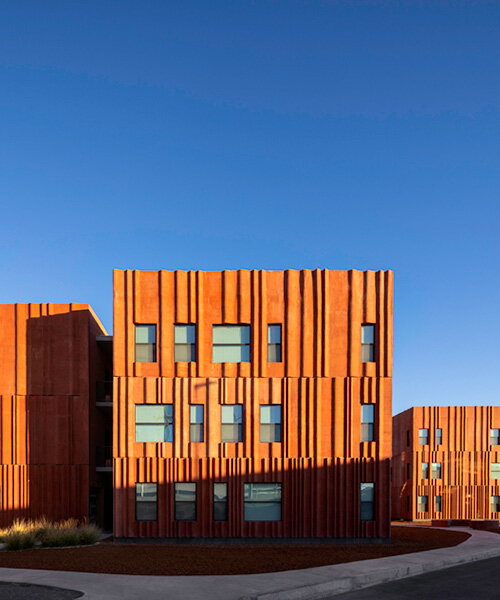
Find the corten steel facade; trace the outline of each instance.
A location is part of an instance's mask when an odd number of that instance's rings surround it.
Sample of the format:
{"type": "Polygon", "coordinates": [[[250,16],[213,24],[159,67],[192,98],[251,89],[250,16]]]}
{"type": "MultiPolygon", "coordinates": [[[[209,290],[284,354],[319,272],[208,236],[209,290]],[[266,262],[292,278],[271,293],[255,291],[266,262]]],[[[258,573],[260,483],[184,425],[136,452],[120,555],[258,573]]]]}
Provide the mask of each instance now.
{"type": "Polygon", "coordinates": [[[111,474],[96,473],[96,445],[102,442],[104,423],[95,406],[96,381],[104,378],[106,362],[111,370],[111,355],[108,360],[96,342],[96,337],[106,333],[88,304],[7,304],[0,307],[0,525],[6,525],[16,518],[34,518],[43,516],[53,519],[90,517],[104,523],[104,490],[111,487],[111,474]]]}
{"type": "Polygon", "coordinates": [[[392,271],[261,271],[185,272],[115,270],[114,275],[114,336],[113,419],[114,535],[118,537],[205,538],[388,538],[390,534],[390,490],[392,359],[392,271]],[[250,326],[248,362],[213,362],[213,326],[227,324],[250,326]],[[281,517],[275,521],[246,520],[245,484],[266,482],[281,486],[281,517]],[[143,405],[171,405],[171,440],[159,443],[136,441],[136,415],[143,405]],[[221,406],[242,405],[242,441],[221,442],[221,406]],[[281,406],[281,441],[261,441],[260,420],[261,406],[281,406]],[[174,325],[193,326],[195,344],[192,362],[174,361],[174,325]],[[175,483],[196,484],[193,520],[178,520],[175,483]],[[153,484],[155,502],[148,519],[137,520],[136,494],[145,484],[153,484]],[[145,329],[154,332],[155,347],[146,362],[136,362],[136,333],[145,329]],[[281,325],[282,361],[268,363],[268,325],[281,325]],[[214,483],[227,484],[226,520],[215,520],[214,483]],[[361,520],[361,484],[374,484],[373,518],[361,520]],[[361,326],[374,328],[373,361],[361,362],[361,326]],[[362,404],[373,405],[373,441],[361,441],[362,404]],[[197,434],[204,442],[190,441],[191,405],[202,406],[203,424],[197,434]]]}
{"type": "Polygon", "coordinates": [[[498,436],[500,432],[500,407],[484,406],[469,406],[465,407],[414,407],[393,417],[392,506],[393,519],[417,520],[422,519],[500,519],[498,502],[500,498],[500,448],[498,436]]]}

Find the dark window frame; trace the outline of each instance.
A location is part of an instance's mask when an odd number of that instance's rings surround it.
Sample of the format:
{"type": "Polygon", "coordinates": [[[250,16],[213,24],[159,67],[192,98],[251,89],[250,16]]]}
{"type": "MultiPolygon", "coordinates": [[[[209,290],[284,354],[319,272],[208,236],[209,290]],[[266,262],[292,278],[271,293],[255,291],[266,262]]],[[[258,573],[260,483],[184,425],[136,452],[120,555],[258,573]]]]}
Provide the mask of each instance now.
{"type": "Polygon", "coordinates": [[[197,330],[196,323],[174,323],[174,363],[189,363],[197,361],[197,330]],[[182,343],[175,341],[176,331],[176,327],[192,327],[194,330],[194,342],[190,342],[182,343]],[[192,358],[189,360],[183,360],[177,359],[176,355],[176,351],[178,347],[190,347],[191,351],[192,358]]]}
{"type": "Polygon", "coordinates": [[[376,338],[377,334],[376,327],[376,323],[361,323],[361,363],[375,363],[376,361],[375,348],[376,350],[376,338]],[[373,336],[373,342],[363,342],[364,328],[372,328],[373,336]]]}
{"type": "Polygon", "coordinates": [[[158,355],[157,351],[158,341],[158,325],[155,323],[134,323],[134,362],[137,363],[149,364],[153,364],[158,362],[158,355]],[[155,341],[147,343],[137,342],[137,328],[141,327],[154,327],[155,335],[155,341]],[[153,346],[153,360],[149,361],[137,360],[137,350],[138,346],[153,346]]]}
{"type": "Polygon", "coordinates": [[[247,363],[251,362],[252,340],[252,327],[250,323],[212,323],[212,364],[234,364],[247,363]],[[217,327],[238,327],[240,328],[244,327],[248,328],[249,337],[249,342],[236,344],[232,343],[214,343],[214,332],[217,327]],[[233,347],[244,348],[248,347],[248,360],[232,361],[214,361],[214,347],[233,347]]]}
{"type": "Polygon", "coordinates": [[[205,443],[205,412],[206,412],[205,408],[205,404],[193,404],[189,403],[189,443],[205,443]],[[201,423],[192,421],[192,414],[191,407],[199,407],[201,406],[203,410],[203,419],[201,423]],[[201,439],[197,440],[193,439],[195,437],[193,434],[193,427],[197,425],[197,430],[201,431],[201,439]],[[201,428],[199,427],[201,424],[201,428]]]}
{"type": "Polygon", "coordinates": [[[418,433],[418,437],[419,445],[429,445],[429,428],[419,428],[418,433]],[[421,433],[422,431],[427,431],[425,439],[424,437],[421,433]],[[420,441],[423,439],[427,440],[424,442],[420,441]]]}
{"type": "Polygon", "coordinates": [[[174,482],[174,521],[183,522],[194,522],[198,521],[198,487],[196,482],[187,481],[185,482],[174,482]],[[187,501],[177,500],[176,497],[177,490],[176,489],[177,485],[184,485],[187,484],[194,485],[195,500],[194,501],[194,511],[195,519],[178,518],[178,511],[177,507],[178,503],[185,504],[193,504],[193,501],[187,501]]]}
{"type": "Polygon", "coordinates": [[[269,323],[267,327],[267,363],[276,363],[278,364],[283,362],[283,327],[281,323],[269,323]],[[279,327],[279,336],[280,340],[279,343],[273,342],[270,341],[271,327],[279,327]],[[273,350],[276,350],[276,356],[279,356],[279,360],[271,360],[273,350]]]}
{"type": "MultiPolygon", "coordinates": [[[[260,443],[282,443],[283,439],[283,408],[281,404],[271,403],[273,404],[259,404],[259,439],[260,443]],[[262,418],[262,407],[280,407],[280,419],[279,423],[274,422],[270,423],[263,423],[262,418]],[[274,432],[278,431],[277,430],[276,425],[279,425],[279,439],[270,441],[262,439],[263,426],[274,426],[274,432]]],[[[271,430],[271,427],[267,427],[267,429],[271,430]]]]}
{"type": "Polygon", "coordinates": [[[135,482],[135,521],[140,522],[158,522],[158,482],[135,482]],[[138,518],[137,511],[138,505],[139,503],[137,499],[137,487],[140,485],[154,485],[156,489],[156,501],[154,502],[150,501],[146,501],[142,504],[155,504],[155,519],[148,519],[138,518]]]}
{"type": "Polygon", "coordinates": [[[150,403],[140,403],[135,405],[135,412],[134,416],[135,420],[135,425],[134,436],[135,443],[165,443],[169,444],[174,442],[174,435],[175,431],[174,422],[174,404],[172,403],[148,404],[150,403]],[[144,406],[151,407],[156,406],[171,407],[171,415],[166,415],[163,424],[165,432],[170,425],[171,428],[171,440],[153,441],[137,441],[137,425],[160,425],[160,423],[146,422],[137,422],[137,409],[138,405],[140,407],[144,406]],[[171,422],[168,422],[170,418],[171,422]]]}
{"type": "Polygon", "coordinates": [[[376,503],[375,486],[375,482],[361,482],[360,485],[360,522],[374,522],[376,519],[376,503]],[[372,492],[372,500],[368,501],[362,499],[362,485],[370,485],[372,492]],[[365,511],[362,508],[370,505],[370,512],[369,514],[371,518],[368,518],[364,516],[365,511]]]}
{"type": "Polygon", "coordinates": [[[233,404],[221,404],[221,422],[220,443],[243,443],[244,426],[243,428],[244,420],[244,408],[243,404],[239,403],[233,404]],[[233,421],[230,423],[223,422],[222,418],[223,408],[226,407],[238,407],[241,412],[241,418],[240,422],[236,421],[233,421]],[[225,438],[223,433],[224,425],[238,426],[238,440],[232,439],[230,440],[225,438]]]}
{"type": "Polygon", "coordinates": [[[375,419],[376,405],[373,403],[361,403],[361,442],[375,442],[375,419]],[[372,421],[363,421],[363,407],[372,407],[372,421]]]}
{"type": "Polygon", "coordinates": [[[228,489],[228,482],[224,481],[217,481],[212,483],[212,520],[215,522],[227,522],[229,514],[228,505],[229,494],[228,489]],[[226,491],[225,501],[215,500],[215,485],[225,485],[226,491]],[[225,518],[216,518],[216,506],[219,506],[223,504],[224,505],[225,513],[225,518]]]}
{"type": "Polygon", "coordinates": [[[283,483],[276,481],[274,482],[244,482],[243,497],[243,522],[283,522],[283,483]],[[280,493],[280,498],[279,502],[280,510],[280,519],[247,519],[245,516],[245,506],[248,504],[260,504],[264,503],[273,504],[278,504],[277,500],[268,501],[264,500],[261,501],[257,500],[245,500],[245,485],[253,485],[255,484],[260,485],[272,485],[276,486],[279,485],[280,493]]]}

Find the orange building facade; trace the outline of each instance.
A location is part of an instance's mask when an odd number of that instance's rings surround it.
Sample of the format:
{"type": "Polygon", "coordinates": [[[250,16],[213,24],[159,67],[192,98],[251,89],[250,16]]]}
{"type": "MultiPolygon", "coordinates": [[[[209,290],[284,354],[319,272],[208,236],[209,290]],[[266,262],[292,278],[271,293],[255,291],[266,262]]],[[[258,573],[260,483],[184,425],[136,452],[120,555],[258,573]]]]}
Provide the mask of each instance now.
{"type": "Polygon", "coordinates": [[[114,536],[121,538],[388,538],[390,534],[390,491],[392,363],[392,272],[316,270],[192,272],[115,271],[114,275],[113,420],[114,536]]]}
{"type": "Polygon", "coordinates": [[[105,511],[106,498],[111,492],[111,462],[100,474],[96,462],[99,447],[103,446],[106,429],[111,432],[111,408],[108,417],[97,408],[98,381],[111,378],[111,352],[102,347],[96,339],[107,334],[90,307],[84,304],[0,304],[0,525],[7,525],[17,518],[33,518],[44,516],[56,520],[73,517],[80,519],[89,517],[105,526],[111,515],[105,511]]]}
{"type": "Polygon", "coordinates": [[[414,407],[393,417],[392,506],[392,518],[397,519],[413,520],[422,519],[500,519],[500,407],[484,406],[468,406],[464,407],[414,407]]]}

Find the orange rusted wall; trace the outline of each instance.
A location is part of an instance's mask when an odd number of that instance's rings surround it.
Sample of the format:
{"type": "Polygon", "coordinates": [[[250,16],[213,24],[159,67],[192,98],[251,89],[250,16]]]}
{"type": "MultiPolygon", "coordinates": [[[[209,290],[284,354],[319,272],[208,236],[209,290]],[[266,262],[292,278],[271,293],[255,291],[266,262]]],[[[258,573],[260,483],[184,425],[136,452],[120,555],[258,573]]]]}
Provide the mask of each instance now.
{"type": "Polygon", "coordinates": [[[500,428],[500,407],[486,406],[415,407],[393,417],[392,503],[392,515],[394,519],[499,519],[500,514],[490,512],[490,499],[492,495],[500,495],[500,480],[491,479],[491,462],[500,462],[500,446],[490,445],[490,428],[500,428]],[[417,512],[417,496],[428,496],[428,513],[417,512]],[[429,445],[419,445],[418,433],[421,428],[429,429],[429,445]],[[431,479],[431,466],[432,462],[441,463],[442,477],[438,479],[431,479]],[[429,462],[429,479],[422,479],[422,462],[429,462]],[[435,512],[434,496],[441,496],[441,512],[435,512]],[[436,445],[436,428],[442,429],[442,444],[436,445]],[[406,444],[408,432],[410,436],[410,445],[406,444]]]}
{"type": "Polygon", "coordinates": [[[52,519],[89,516],[89,485],[94,475],[95,467],[92,463],[89,440],[92,417],[97,359],[91,361],[96,334],[105,332],[89,306],[84,304],[14,304],[0,306],[0,524],[7,524],[17,517],[35,517],[44,515],[52,519]]]}
{"type": "Polygon", "coordinates": [[[152,272],[114,271],[114,435],[115,535],[119,537],[390,537],[389,468],[391,453],[392,336],[392,272],[328,271],[294,271],[152,272]],[[282,482],[282,522],[252,523],[243,521],[243,482],[282,482]],[[135,443],[135,404],[173,403],[174,407],[174,443],[135,443]],[[212,364],[212,324],[251,324],[251,362],[212,364]],[[192,480],[198,484],[198,520],[191,522],[176,522],[173,517],[173,483],[192,480]],[[159,483],[158,521],[142,523],[135,520],[135,482],[159,483]],[[243,403],[244,431],[242,443],[220,443],[220,405],[243,403]],[[157,363],[134,363],[134,324],[157,324],[157,363]],[[275,403],[282,405],[282,443],[261,443],[259,436],[259,405],[275,403]],[[175,363],[173,357],[175,323],[196,324],[197,360],[191,363],[175,363]],[[228,481],[229,522],[212,522],[211,484],[217,481],[228,481]],[[359,521],[359,490],[361,481],[376,482],[376,521],[359,521]],[[205,405],[205,443],[189,443],[189,407],[189,403],[205,405]],[[283,362],[267,363],[267,324],[282,324],[283,362]],[[361,324],[376,323],[375,363],[361,363],[361,324]],[[360,442],[361,403],[375,404],[375,442],[360,442]]]}

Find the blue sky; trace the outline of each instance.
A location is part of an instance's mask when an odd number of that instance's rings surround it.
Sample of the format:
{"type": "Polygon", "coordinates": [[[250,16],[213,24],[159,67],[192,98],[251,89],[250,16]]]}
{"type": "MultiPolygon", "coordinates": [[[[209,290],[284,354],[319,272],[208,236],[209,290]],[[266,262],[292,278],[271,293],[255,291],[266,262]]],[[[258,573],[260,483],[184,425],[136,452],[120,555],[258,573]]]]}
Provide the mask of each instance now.
{"type": "Polygon", "coordinates": [[[395,273],[394,412],[421,404],[497,404],[499,400],[500,146],[500,2],[394,2],[194,1],[11,1],[0,3],[0,202],[2,209],[0,245],[0,301],[90,302],[108,329],[112,328],[112,269],[332,268],[393,269],[395,273]]]}

